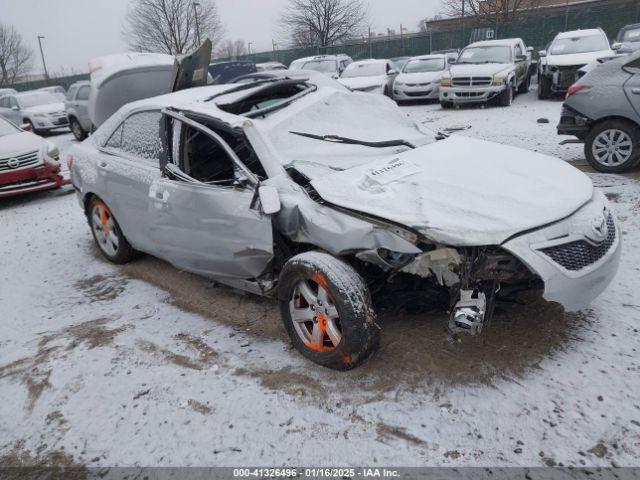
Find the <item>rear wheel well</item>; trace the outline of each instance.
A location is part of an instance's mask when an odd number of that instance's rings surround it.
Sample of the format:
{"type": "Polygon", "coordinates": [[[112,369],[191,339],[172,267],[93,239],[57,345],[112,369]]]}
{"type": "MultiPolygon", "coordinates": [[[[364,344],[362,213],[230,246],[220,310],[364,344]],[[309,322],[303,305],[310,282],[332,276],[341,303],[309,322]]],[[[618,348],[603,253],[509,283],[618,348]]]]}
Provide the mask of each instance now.
{"type": "Polygon", "coordinates": [[[596,127],[601,124],[608,121],[620,121],[631,125],[636,127],[640,127],[636,122],[626,117],[618,116],[610,116],[604,117],[598,119],[591,122],[590,127],[591,129],[596,127]]]}
{"type": "Polygon", "coordinates": [[[91,205],[91,201],[95,198],[99,198],[98,196],[92,193],[87,193],[89,194],[86,194],[83,200],[84,211],[86,216],[88,217],[89,213],[89,209],[91,205]]]}

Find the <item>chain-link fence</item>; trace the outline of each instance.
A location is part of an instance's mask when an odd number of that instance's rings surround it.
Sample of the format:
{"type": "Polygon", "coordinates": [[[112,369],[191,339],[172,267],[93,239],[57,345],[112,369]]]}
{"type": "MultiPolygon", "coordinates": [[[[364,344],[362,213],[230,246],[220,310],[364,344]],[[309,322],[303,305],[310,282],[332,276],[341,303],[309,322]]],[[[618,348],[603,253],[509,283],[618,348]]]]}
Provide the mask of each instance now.
{"type": "Polygon", "coordinates": [[[89,80],[89,74],[80,74],[76,75],[52,78],[48,80],[41,80],[25,82],[9,86],[19,91],[25,91],[32,90],[48,86],[60,85],[67,89],[74,83],[83,80],[89,80]]]}
{"type": "MultiPolygon", "coordinates": [[[[534,16],[516,22],[502,23],[489,21],[475,28],[484,27],[492,32],[493,38],[505,38],[518,37],[523,39],[527,45],[539,50],[544,48],[558,32],[570,30],[601,27],[610,39],[614,39],[620,28],[628,24],[640,22],[640,1],[620,2],[602,1],[590,3],[586,2],[550,9],[546,15],[534,16]]],[[[426,54],[432,51],[464,47],[469,43],[474,31],[471,18],[467,18],[463,29],[463,22],[448,21],[450,28],[445,31],[438,31],[385,38],[375,37],[370,44],[366,39],[352,44],[325,47],[303,48],[256,53],[242,56],[241,59],[258,62],[277,61],[288,65],[295,59],[314,55],[344,53],[356,60],[371,58],[388,58],[426,54]]]]}

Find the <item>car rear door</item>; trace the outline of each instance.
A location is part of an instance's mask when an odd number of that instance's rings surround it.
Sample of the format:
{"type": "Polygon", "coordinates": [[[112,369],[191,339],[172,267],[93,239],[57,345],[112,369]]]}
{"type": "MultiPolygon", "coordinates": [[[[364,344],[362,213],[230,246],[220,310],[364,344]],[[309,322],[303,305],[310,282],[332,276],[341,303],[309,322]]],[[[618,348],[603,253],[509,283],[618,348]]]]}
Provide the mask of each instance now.
{"type": "Polygon", "coordinates": [[[156,253],[178,267],[228,283],[254,279],[264,272],[273,257],[273,243],[272,222],[270,216],[262,213],[256,207],[257,199],[256,192],[257,182],[222,138],[209,129],[187,119],[182,121],[174,118],[171,125],[171,161],[165,169],[166,174],[154,181],[149,192],[148,205],[148,216],[151,223],[150,230],[156,253]]]}
{"type": "Polygon", "coordinates": [[[73,104],[77,117],[85,131],[91,131],[91,121],[88,114],[88,109],[89,97],[91,88],[90,85],[83,85],[78,88],[73,101],[73,104]]]}
{"type": "Polygon", "coordinates": [[[624,87],[626,95],[634,109],[636,114],[636,120],[640,125],[640,57],[632,62],[631,62],[624,66],[625,71],[632,74],[630,78],[625,82],[624,87]]]}
{"type": "Polygon", "coordinates": [[[162,145],[160,138],[160,124],[162,117],[160,110],[145,110],[132,113],[117,127],[100,151],[97,163],[97,169],[103,181],[104,192],[96,192],[110,208],[128,240],[135,248],[153,254],[149,233],[149,220],[147,214],[148,195],[152,182],[161,177],[159,162],[162,145]]]}

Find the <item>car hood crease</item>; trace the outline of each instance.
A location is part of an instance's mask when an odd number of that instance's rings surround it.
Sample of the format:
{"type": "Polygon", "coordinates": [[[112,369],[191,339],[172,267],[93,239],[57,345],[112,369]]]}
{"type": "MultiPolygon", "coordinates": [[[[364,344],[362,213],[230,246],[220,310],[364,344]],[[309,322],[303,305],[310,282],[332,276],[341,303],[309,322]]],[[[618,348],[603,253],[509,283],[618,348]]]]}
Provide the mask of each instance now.
{"type": "Polygon", "coordinates": [[[434,241],[460,246],[483,245],[496,245],[519,233],[557,221],[571,214],[592,198],[593,186],[588,177],[562,160],[516,148],[456,135],[448,139],[339,172],[331,173],[312,180],[311,184],[323,199],[333,204],[398,223],[419,231],[434,241]]]}

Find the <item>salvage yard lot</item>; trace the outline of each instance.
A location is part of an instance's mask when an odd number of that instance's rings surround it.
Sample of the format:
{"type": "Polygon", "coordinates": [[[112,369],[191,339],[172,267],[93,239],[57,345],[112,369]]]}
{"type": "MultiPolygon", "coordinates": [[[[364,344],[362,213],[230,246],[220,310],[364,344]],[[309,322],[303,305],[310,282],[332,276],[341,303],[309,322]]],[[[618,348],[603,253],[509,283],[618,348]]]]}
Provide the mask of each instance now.
{"type": "MultiPolygon", "coordinates": [[[[497,313],[494,321],[478,338],[463,337],[459,344],[448,341],[443,313],[382,317],[383,339],[379,354],[357,370],[341,374],[313,365],[291,350],[274,301],[241,294],[181,271],[148,256],[121,268],[101,259],[74,196],[61,191],[8,200],[0,203],[0,305],[0,390],[8,401],[0,413],[0,458],[56,459],[86,465],[289,465],[293,461],[308,465],[395,465],[528,465],[637,465],[640,460],[640,305],[637,300],[640,287],[640,187],[636,171],[626,176],[590,174],[591,178],[611,199],[625,237],[620,272],[607,291],[582,312],[569,314],[549,303],[497,313]]],[[[537,100],[532,92],[507,108],[468,108],[445,111],[438,105],[403,106],[403,110],[429,128],[470,127],[458,133],[554,155],[586,170],[581,144],[561,146],[555,131],[561,102],[537,100]]],[[[67,134],[49,138],[64,148],[73,138],[67,134]]]]}

